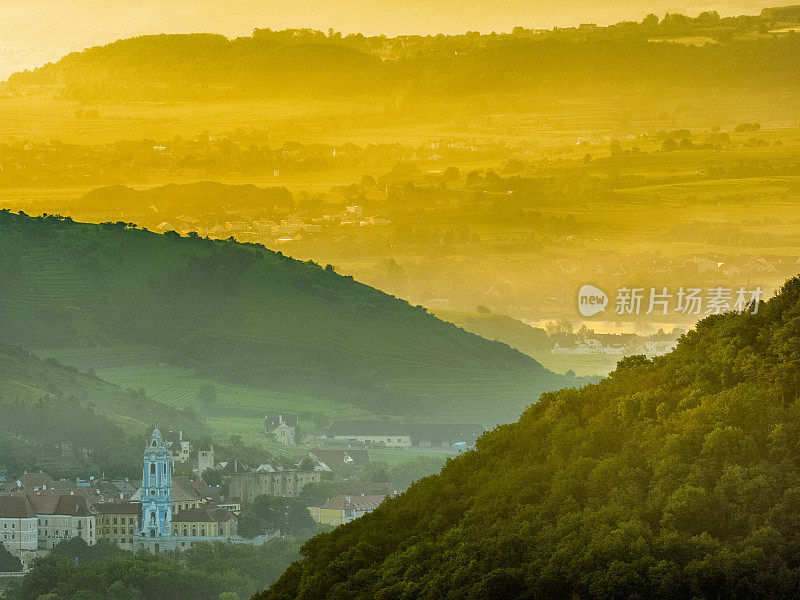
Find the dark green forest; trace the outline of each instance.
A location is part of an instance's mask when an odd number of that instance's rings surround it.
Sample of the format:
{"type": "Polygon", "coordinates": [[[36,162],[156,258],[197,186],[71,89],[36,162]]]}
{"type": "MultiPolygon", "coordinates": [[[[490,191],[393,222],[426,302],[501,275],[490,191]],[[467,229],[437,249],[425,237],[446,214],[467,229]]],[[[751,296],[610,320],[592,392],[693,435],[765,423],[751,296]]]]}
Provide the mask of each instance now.
{"type": "Polygon", "coordinates": [[[142,552],[135,554],[122,550],[105,539],[90,547],[79,537],[58,544],[47,556],[36,559],[30,572],[23,579],[11,581],[3,596],[7,600],[139,600],[148,599],[171,600],[234,600],[248,597],[257,589],[274,581],[290,562],[298,556],[296,540],[272,539],[260,547],[219,543],[199,543],[175,557],[155,556],[142,552]]]}
{"type": "Polygon", "coordinates": [[[447,463],[441,474],[423,479],[367,516],[309,541],[302,549],[303,560],[292,565],[271,589],[256,596],[256,600],[445,598],[454,599],[651,598],[796,598],[800,590],[800,325],[800,278],[794,278],[754,314],[725,314],[704,318],[671,354],[653,359],[626,357],[609,377],[596,385],[544,394],[515,424],[501,426],[481,437],[476,450],[447,463]]]}
{"type": "Polygon", "coordinates": [[[542,392],[567,385],[567,379],[544,369],[538,362],[502,343],[491,342],[435,318],[425,310],[336,273],[333,267],[294,260],[258,245],[174,234],[158,235],[126,223],[82,224],[57,216],[31,217],[0,211],[0,268],[5,280],[0,302],[0,343],[17,344],[27,349],[60,348],[112,348],[134,345],[150,348],[162,363],[189,368],[199,375],[274,390],[289,390],[356,405],[379,414],[439,413],[445,407],[459,406],[459,419],[470,413],[492,422],[512,419],[542,392]],[[494,392],[487,402],[486,388],[494,392]]]}
{"type": "Polygon", "coordinates": [[[800,60],[800,38],[796,35],[767,35],[774,29],[800,22],[798,7],[764,10],[760,15],[722,18],[715,12],[705,12],[694,18],[678,14],[650,15],[641,22],[622,22],[605,28],[586,23],[580,27],[540,30],[517,27],[510,33],[423,36],[373,37],[300,29],[277,31],[256,28],[252,36],[233,39],[211,34],[162,35],[133,38],[71,54],[52,64],[13,75],[5,87],[10,92],[33,86],[59,86],[67,98],[90,101],[146,100],[179,100],[225,98],[272,98],[298,95],[322,99],[334,95],[390,94],[436,96],[471,95],[509,90],[541,93],[560,92],[576,88],[625,89],[633,85],[651,87],[795,85],[786,79],[785,67],[800,60]],[[709,40],[705,45],[663,43],[695,36],[709,40]]]}

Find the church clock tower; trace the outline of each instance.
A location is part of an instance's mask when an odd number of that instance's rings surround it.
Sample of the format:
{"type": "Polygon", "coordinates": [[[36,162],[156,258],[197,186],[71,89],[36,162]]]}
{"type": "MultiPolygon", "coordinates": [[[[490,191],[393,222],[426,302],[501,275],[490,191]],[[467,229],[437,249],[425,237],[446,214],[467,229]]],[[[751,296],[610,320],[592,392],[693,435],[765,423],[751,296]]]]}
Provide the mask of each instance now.
{"type": "Polygon", "coordinates": [[[156,425],[150,440],[144,452],[144,461],[141,492],[142,514],[142,535],[149,538],[169,537],[172,514],[170,456],[169,450],[162,438],[161,433],[156,425]]]}

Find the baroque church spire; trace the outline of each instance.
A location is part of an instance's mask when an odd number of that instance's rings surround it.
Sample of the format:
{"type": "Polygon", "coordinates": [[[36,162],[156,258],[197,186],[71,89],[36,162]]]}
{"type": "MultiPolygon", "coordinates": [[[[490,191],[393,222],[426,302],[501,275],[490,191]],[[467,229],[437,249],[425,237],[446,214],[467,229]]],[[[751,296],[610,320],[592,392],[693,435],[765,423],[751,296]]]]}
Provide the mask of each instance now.
{"type": "Polygon", "coordinates": [[[142,479],[142,527],[141,534],[146,537],[153,538],[169,537],[170,533],[170,526],[172,517],[171,492],[172,487],[169,449],[164,442],[160,431],[157,422],[144,452],[142,479]]]}

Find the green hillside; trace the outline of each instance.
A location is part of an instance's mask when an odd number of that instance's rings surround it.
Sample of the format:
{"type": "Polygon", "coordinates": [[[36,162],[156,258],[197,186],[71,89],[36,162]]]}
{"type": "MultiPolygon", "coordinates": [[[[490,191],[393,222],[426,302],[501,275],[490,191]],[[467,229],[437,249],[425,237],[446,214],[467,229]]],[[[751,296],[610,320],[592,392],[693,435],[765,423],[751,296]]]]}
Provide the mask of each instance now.
{"type": "Polygon", "coordinates": [[[302,561],[294,564],[260,600],[434,598],[462,599],[607,598],[795,598],[800,578],[800,278],[794,278],[756,314],[711,316],[686,335],[672,354],[649,361],[640,356],[623,359],[614,374],[597,385],[546,394],[516,422],[484,435],[476,450],[448,463],[440,475],[427,478],[370,514],[307,543],[302,561]]]}
{"type": "Polygon", "coordinates": [[[0,473],[19,473],[25,470],[44,469],[55,476],[75,476],[103,472],[111,476],[135,476],[140,467],[138,459],[145,433],[157,418],[163,424],[182,428],[188,435],[201,436],[208,433],[207,427],[191,414],[161,405],[137,390],[124,390],[97,377],[60,364],[52,359],[44,360],[18,348],[0,344],[0,473]]]}
{"type": "MultiPolygon", "coordinates": [[[[59,217],[33,218],[0,211],[0,269],[5,279],[0,302],[0,342],[17,344],[82,368],[97,368],[104,377],[117,372],[135,390],[137,381],[118,369],[137,368],[141,374],[154,375],[166,368],[175,379],[186,374],[261,390],[265,398],[277,394],[284,398],[283,410],[294,410],[292,397],[315,398],[382,415],[435,414],[441,419],[477,418],[488,423],[511,419],[544,391],[565,386],[567,380],[544,369],[538,362],[504,344],[488,341],[433,317],[424,310],[312,263],[302,263],[256,245],[173,235],[159,235],[123,224],[84,225],[59,217]]],[[[261,404],[228,405],[225,416],[237,417],[236,408],[247,409],[246,416],[263,416],[261,404]]]]}

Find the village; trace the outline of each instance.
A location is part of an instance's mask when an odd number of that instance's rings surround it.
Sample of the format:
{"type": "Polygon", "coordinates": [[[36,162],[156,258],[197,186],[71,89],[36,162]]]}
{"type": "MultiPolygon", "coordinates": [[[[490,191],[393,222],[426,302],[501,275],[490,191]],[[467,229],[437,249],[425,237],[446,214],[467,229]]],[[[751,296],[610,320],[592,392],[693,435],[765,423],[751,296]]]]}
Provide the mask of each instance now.
{"type": "MultiPolygon", "coordinates": [[[[266,540],[294,534],[276,527],[256,534],[239,531],[241,515],[264,497],[283,500],[307,512],[316,527],[337,527],[373,511],[383,500],[404,491],[389,482],[359,481],[357,477],[345,477],[335,487],[334,480],[340,471],[370,464],[370,448],[417,449],[456,454],[472,448],[484,429],[481,425],[412,425],[375,421],[340,421],[320,433],[306,434],[306,442],[315,442],[319,447],[293,457],[288,467],[285,459],[250,466],[240,460],[216,461],[213,444],[190,442],[181,431],[161,431],[156,425],[143,452],[142,481],[110,479],[100,474],[74,480],[54,479],[44,471],[26,472],[13,476],[0,474],[0,542],[19,561],[24,573],[35,558],[46,554],[60,543],[78,538],[90,546],[106,542],[128,551],[145,550],[152,553],[179,553],[198,542],[262,545],[266,540]],[[336,488],[343,493],[326,495],[320,492],[336,488]]],[[[297,414],[266,414],[263,434],[287,450],[296,446],[295,436],[299,434],[297,414]]]]}

